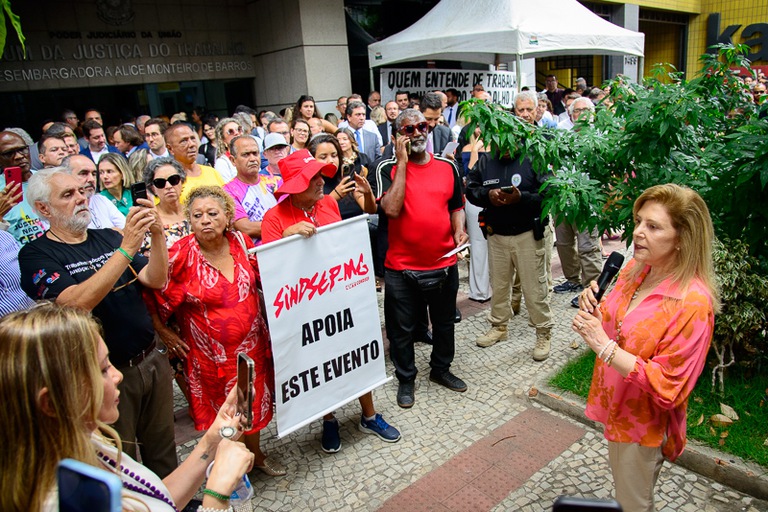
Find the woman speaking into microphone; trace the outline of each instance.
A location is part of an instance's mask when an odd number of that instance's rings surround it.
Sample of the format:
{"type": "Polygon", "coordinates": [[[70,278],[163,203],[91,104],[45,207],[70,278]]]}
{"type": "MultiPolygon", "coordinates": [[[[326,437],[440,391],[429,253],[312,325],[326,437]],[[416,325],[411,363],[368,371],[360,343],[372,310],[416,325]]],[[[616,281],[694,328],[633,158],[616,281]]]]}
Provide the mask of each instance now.
{"type": "Polygon", "coordinates": [[[595,281],[579,295],[579,311],[573,320],[572,327],[597,355],[586,411],[587,416],[602,423],[609,448],[609,461],[613,476],[617,499],[625,512],[654,511],[653,492],[664,458],[674,461],[684,449],[686,438],[686,411],[688,397],[703,369],[714,329],[714,315],[720,308],[711,255],[714,232],[708,208],[700,196],[692,190],[671,183],[648,188],[634,203],[634,257],[620,273],[615,287],[600,304],[596,297],[599,288],[595,281]]]}

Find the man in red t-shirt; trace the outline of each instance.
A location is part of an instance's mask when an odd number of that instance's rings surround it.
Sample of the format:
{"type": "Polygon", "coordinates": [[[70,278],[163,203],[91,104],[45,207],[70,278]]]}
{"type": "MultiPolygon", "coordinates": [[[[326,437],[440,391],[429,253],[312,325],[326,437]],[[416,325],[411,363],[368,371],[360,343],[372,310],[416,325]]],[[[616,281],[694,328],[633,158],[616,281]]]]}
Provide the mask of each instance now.
{"type": "Polygon", "coordinates": [[[461,176],[451,161],[431,154],[426,150],[429,125],[419,111],[407,108],[395,121],[396,132],[395,155],[390,164],[378,166],[381,206],[389,220],[389,246],[385,262],[385,320],[391,356],[399,383],[397,400],[400,407],[408,408],[413,405],[416,370],[414,357],[413,332],[420,320],[423,304],[427,304],[433,328],[430,380],[458,392],[466,391],[467,385],[449,371],[454,355],[454,325],[458,277],[455,255],[443,256],[469,240],[465,230],[461,176]]]}

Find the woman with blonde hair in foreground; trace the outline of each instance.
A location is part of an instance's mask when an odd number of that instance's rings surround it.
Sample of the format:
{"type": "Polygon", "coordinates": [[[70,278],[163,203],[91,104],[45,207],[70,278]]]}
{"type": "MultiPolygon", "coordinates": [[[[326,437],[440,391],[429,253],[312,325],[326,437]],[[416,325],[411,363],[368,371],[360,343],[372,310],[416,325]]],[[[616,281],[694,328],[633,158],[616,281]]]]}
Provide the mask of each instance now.
{"type": "Polygon", "coordinates": [[[236,410],[236,392],[231,393],[212,426],[201,438],[186,460],[164,480],[122,452],[120,438],[108,425],[118,418],[119,384],[122,380],[122,373],[111,365],[100,327],[88,313],[51,304],[41,304],[28,310],[10,314],[0,320],[0,396],[4,396],[5,404],[0,413],[0,425],[4,432],[14,432],[14,442],[3,443],[0,454],[0,509],[6,512],[57,511],[56,467],[61,458],[73,458],[118,475],[122,481],[122,505],[124,510],[170,512],[185,507],[203,483],[207,467],[215,459],[199,511],[232,510],[228,502],[229,496],[252,465],[253,456],[241,443],[230,440],[239,436],[240,422],[236,410]]]}
{"type": "Polygon", "coordinates": [[[673,462],[683,451],[686,441],[686,412],[688,397],[704,367],[714,328],[714,314],[719,311],[719,301],[712,260],[713,225],[705,202],[695,191],[673,184],[651,186],[634,203],[633,258],[621,272],[614,288],[600,304],[596,298],[598,287],[594,281],[579,296],[579,311],[571,326],[597,355],[586,410],[586,416],[603,424],[617,499],[625,512],[649,512],[654,510],[654,488],[665,457],[673,462]]]}

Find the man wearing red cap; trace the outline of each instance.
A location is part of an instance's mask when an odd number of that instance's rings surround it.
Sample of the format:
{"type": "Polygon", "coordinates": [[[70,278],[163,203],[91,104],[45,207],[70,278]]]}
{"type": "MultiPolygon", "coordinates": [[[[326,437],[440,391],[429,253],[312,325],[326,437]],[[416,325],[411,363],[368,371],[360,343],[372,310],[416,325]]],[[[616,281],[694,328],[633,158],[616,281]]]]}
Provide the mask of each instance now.
{"type": "Polygon", "coordinates": [[[381,196],[380,203],[389,220],[389,245],[385,262],[385,321],[391,356],[399,383],[397,402],[401,408],[413,407],[416,373],[413,336],[422,317],[423,305],[427,304],[432,325],[433,342],[430,363],[430,380],[457,392],[466,392],[467,385],[449,370],[455,354],[454,327],[458,281],[457,257],[450,251],[468,242],[468,235],[464,230],[465,220],[461,178],[452,162],[427,151],[429,126],[423,114],[413,109],[406,109],[395,120],[396,137],[394,158],[378,168],[377,184],[381,196]]]}
{"type": "MultiPolygon", "coordinates": [[[[314,236],[318,227],[342,220],[337,201],[333,197],[323,195],[323,176],[331,178],[336,174],[337,169],[335,165],[322,163],[314,158],[308,150],[304,149],[293,153],[279,162],[283,183],[275,192],[275,196],[278,200],[285,195],[289,196],[267,211],[262,222],[262,242],[266,243],[297,234],[307,237],[314,236]]],[[[359,397],[362,413],[358,428],[362,432],[376,435],[386,442],[398,442],[401,437],[400,432],[394,427],[388,424],[374,409],[372,391],[359,397]]],[[[338,452],[341,447],[338,422],[332,413],[324,416],[322,442],[322,449],[328,453],[338,452]]],[[[366,179],[355,172],[354,177],[357,188],[370,191],[370,185],[366,179]]]]}

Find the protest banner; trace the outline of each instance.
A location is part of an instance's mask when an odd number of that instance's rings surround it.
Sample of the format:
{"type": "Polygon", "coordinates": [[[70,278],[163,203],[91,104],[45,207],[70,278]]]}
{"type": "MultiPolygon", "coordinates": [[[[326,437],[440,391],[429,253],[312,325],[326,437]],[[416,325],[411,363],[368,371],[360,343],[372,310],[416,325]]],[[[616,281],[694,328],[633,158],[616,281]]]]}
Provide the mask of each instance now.
{"type": "Polygon", "coordinates": [[[333,410],[389,381],[385,371],[384,352],[366,215],[350,219],[320,227],[316,235],[306,238],[296,235],[256,248],[271,338],[275,372],[275,388],[278,437],[285,436],[333,410]]]}
{"type": "Polygon", "coordinates": [[[507,107],[512,107],[514,97],[516,93],[516,78],[513,72],[504,71],[429,69],[393,69],[381,68],[380,73],[380,91],[383,103],[394,100],[396,91],[403,90],[421,95],[427,92],[456,88],[459,92],[459,101],[469,100],[474,85],[480,82],[491,97],[491,101],[507,107]]]}

